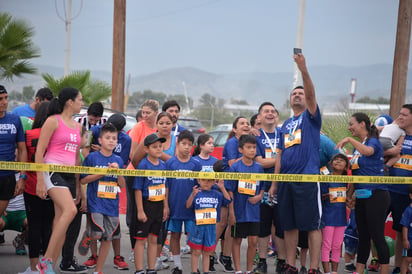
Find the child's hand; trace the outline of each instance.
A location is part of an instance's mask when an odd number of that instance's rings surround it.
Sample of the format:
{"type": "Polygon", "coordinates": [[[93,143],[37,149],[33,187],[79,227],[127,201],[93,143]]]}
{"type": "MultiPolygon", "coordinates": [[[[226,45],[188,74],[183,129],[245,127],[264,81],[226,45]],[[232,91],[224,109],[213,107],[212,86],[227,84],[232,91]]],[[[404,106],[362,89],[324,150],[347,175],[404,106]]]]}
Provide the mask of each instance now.
{"type": "Polygon", "coordinates": [[[347,197],[346,200],[346,205],[349,209],[353,209],[355,206],[356,200],[356,196],[354,195],[351,197],[347,197]]]}
{"type": "Polygon", "coordinates": [[[332,195],[330,193],[324,193],[326,194],[322,194],[322,200],[329,200],[327,199],[332,198],[332,195]]]}
{"type": "Polygon", "coordinates": [[[163,217],[162,221],[165,222],[169,217],[169,213],[170,215],[169,209],[168,207],[164,207],[163,213],[163,217]]]}
{"type": "Polygon", "coordinates": [[[145,223],[147,221],[147,217],[144,211],[139,212],[141,211],[139,211],[137,215],[139,221],[145,223]]]}
{"type": "Polygon", "coordinates": [[[198,187],[200,186],[194,186],[192,190],[192,194],[191,194],[193,197],[202,190],[198,187]]]}
{"type": "Polygon", "coordinates": [[[217,184],[218,188],[222,190],[223,189],[225,188],[224,184],[224,180],[220,179],[219,179],[216,184],[217,184]]]}
{"type": "Polygon", "coordinates": [[[81,205],[79,209],[81,212],[86,213],[87,213],[87,199],[83,199],[82,197],[81,201],[81,205]]]}
{"type": "Polygon", "coordinates": [[[118,169],[119,167],[118,163],[114,162],[113,163],[109,163],[108,166],[110,168],[114,168],[118,169]]]}
{"type": "Polygon", "coordinates": [[[234,213],[229,213],[228,224],[231,226],[235,224],[236,222],[236,218],[234,213]]]}
{"type": "Polygon", "coordinates": [[[403,248],[408,249],[410,248],[410,244],[408,240],[406,239],[407,240],[403,240],[403,248]]]}
{"type": "Polygon", "coordinates": [[[261,198],[263,198],[259,195],[255,195],[257,196],[249,197],[248,199],[249,203],[254,204],[259,203],[257,202],[261,201],[261,198]]]}

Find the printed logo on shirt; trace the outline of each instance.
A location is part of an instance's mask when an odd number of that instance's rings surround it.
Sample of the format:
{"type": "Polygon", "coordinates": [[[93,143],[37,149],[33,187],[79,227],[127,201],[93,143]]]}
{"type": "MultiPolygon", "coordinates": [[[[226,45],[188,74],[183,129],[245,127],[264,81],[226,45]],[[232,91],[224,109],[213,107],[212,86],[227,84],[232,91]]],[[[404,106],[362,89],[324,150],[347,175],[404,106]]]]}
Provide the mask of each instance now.
{"type": "Polygon", "coordinates": [[[16,134],[17,132],[17,130],[14,124],[0,124],[0,134],[16,134]]]}
{"type": "Polygon", "coordinates": [[[122,151],[122,145],[119,143],[118,143],[115,148],[114,151],[116,153],[121,153],[122,151]]]}

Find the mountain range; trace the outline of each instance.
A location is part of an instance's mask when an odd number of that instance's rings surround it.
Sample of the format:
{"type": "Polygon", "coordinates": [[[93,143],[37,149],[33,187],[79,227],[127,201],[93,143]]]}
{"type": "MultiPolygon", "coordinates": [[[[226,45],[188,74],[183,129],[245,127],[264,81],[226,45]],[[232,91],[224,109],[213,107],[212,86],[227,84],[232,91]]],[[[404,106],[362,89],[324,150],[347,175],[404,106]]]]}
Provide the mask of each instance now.
{"type": "MultiPolygon", "coordinates": [[[[249,72],[233,74],[223,73],[214,73],[191,67],[183,67],[179,68],[173,68],[153,73],[131,77],[129,91],[134,92],[149,89],[156,92],[162,92],[168,94],[184,94],[184,81],[189,98],[193,98],[196,106],[197,101],[204,93],[208,93],[218,98],[222,98],[229,102],[231,98],[238,100],[244,99],[251,105],[257,105],[264,101],[271,101],[278,107],[282,107],[286,102],[292,87],[293,77],[292,69],[288,72],[249,72]]],[[[308,67],[314,84],[319,105],[323,109],[333,110],[339,101],[350,99],[349,92],[352,77],[357,79],[356,99],[366,96],[373,98],[383,97],[388,99],[390,95],[392,76],[392,64],[377,64],[368,66],[348,67],[331,65],[308,67]]],[[[9,91],[21,91],[24,86],[33,86],[36,90],[45,84],[39,74],[14,79],[14,82],[4,82],[9,91]]],[[[63,74],[63,68],[58,67],[38,65],[38,70],[42,73],[48,73],[60,78],[63,74]]],[[[91,71],[92,78],[111,83],[111,71],[91,71]]],[[[408,74],[407,97],[407,103],[412,102],[411,70],[408,74]]]]}

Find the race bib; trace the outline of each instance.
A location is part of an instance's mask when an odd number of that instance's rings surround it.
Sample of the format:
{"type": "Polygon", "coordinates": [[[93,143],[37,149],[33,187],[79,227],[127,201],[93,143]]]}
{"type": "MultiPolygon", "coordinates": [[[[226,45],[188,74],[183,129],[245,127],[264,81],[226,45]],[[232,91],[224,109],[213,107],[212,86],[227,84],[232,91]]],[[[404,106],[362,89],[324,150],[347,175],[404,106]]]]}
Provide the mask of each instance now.
{"type": "Polygon", "coordinates": [[[239,180],[238,183],[238,191],[239,193],[253,196],[255,195],[257,187],[257,181],[247,180],[239,180]]]}
{"type": "Polygon", "coordinates": [[[360,155],[361,154],[357,154],[353,155],[353,156],[350,161],[351,167],[352,170],[357,169],[359,169],[359,165],[358,162],[360,155]]]}
{"type": "Polygon", "coordinates": [[[401,155],[401,157],[399,159],[393,166],[396,168],[407,170],[412,170],[412,155],[401,155]]]}
{"type": "Polygon", "coordinates": [[[286,148],[290,147],[294,145],[301,144],[301,129],[299,129],[297,130],[291,134],[285,134],[284,141],[285,148],[286,148]]]}
{"type": "Polygon", "coordinates": [[[329,169],[325,166],[324,166],[320,168],[320,174],[323,175],[329,175],[330,173],[329,169]]]}
{"type": "Polygon", "coordinates": [[[195,211],[196,225],[216,224],[217,214],[216,208],[205,208],[203,209],[196,209],[195,211]]]}
{"type": "Polygon", "coordinates": [[[165,188],[165,184],[160,184],[158,185],[153,185],[148,187],[149,197],[148,195],[148,200],[151,201],[163,201],[165,198],[165,194],[166,190],[165,188]]]}
{"type": "Polygon", "coordinates": [[[265,151],[265,158],[267,159],[271,159],[269,158],[275,159],[277,155],[277,150],[276,148],[276,153],[273,153],[272,149],[270,148],[266,148],[265,151]]]}
{"type": "Polygon", "coordinates": [[[118,190],[117,183],[118,182],[111,182],[99,181],[97,196],[97,197],[101,198],[112,199],[116,199],[118,190]]]}
{"type": "Polygon", "coordinates": [[[330,203],[345,203],[346,201],[346,187],[335,187],[333,188],[329,188],[330,199],[330,203]]]}

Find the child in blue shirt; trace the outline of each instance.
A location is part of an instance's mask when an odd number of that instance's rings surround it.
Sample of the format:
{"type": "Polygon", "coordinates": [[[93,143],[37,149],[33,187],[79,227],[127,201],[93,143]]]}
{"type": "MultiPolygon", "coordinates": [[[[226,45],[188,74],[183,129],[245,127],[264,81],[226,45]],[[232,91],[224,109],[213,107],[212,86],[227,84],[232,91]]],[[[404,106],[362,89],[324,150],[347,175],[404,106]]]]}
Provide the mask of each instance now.
{"type": "MultiPolygon", "coordinates": [[[[199,258],[202,253],[203,271],[206,274],[209,272],[209,262],[216,245],[216,224],[218,221],[218,214],[221,209],[221,206],[229,204],[231,200],[229,195],[224,186],[224,182],[220,179],[217,186],[221,192],[220,192],[211,188],[215,185],[215,179],[198,179],[200,187],[194,185],[192,193],[186,202],[186,207],[194,209],[195,215],[195,224],[192,228],[189,238],[189,245],[191,248],[191,263],[192,273],[197,273],[199,258]]],[[[202,170],[206,172],[210,170],[202,170]]]]}
{"type": "MultiPolygon", "coordinates": [[[[165,185],[166,181],[166,177],[135,177],[133,187],[135,191],[137,214],[138,221],[136,225],[136,244],[134,250],[135,265],[136,269],[136,274],[144,274],[143,265],[144,267],[144,252],[146,241],[148,242],[147,255],[147,262],[148,268],[146,273],[151,274],[156,274],[155,267],[157,251],[157,238],[161,229],[162,223],[166,218],[166,214],[164,211],[165,196],[166,190],[165,185]]],[[[164,138],[160,138],[155,134],[150,134],[144,138],[144,150],[147,156],[141,160],[136,169],[149,170],[166,170],[165,164],[160,158],[163,152],[163,143],[167,140],[164,138]]]]}
{"type": "MultiPolygon", "coordinates": [[[[411,230],[412,224],[412,203],[407,207],[403,213],[400,223],[403,227],[402,228],[402,236],[403,248],[404,248],[402,253],[403,259],[402,257],[401,273],[407,273],[409,264],[412,263],[412,228],[411,230]]],[[[412,199],[412,186],[410,186],[409,189],[409,198],[412,199]]]]}
{"type": "MultiPolygon", "coordinates": [[[[119,187],[125,187],[125,181],[123,176],[111,175],[81,175],[80,184],[87,184],[87,204],[89,227],[88,235],[94,240],[101,240],[100,250],[96,265],[96,273],[101,272],[109,251],[112,239],[120,239],[119,215],[119,197],[118,193],[119,187]]],[[[102,127],[99,139],[101,146],[100,151],[90,153],[86,158],[83,164],[85,166],[105,168],[120,168],[124,166],[122,159],[118,156],[112,153],[117,144],[117,129],[111,124],[106,124],[102,127]]]]}
{"type": "MultiPolygon", "coordinates": [[[[173,255],[175,266],[173,270],[173,274],[183,273],[180,252],[180,241],[182,229],[182,225],[185,224],[185,232],[190,234],[190,230],[193,225],[194,214],[192,210],[186,208],[186,201],[192,193],[193,188],[198,182],[192,178],[180,178],[167,178],[166,183],[166,201],[165,205],[166,211],[170,213],[168,225],[168,229],[171,233],[170,244],[171,251],[173,255]]],[[[185,172],[200,171],[201,167],[200,163],[191,157],[191,151],[193,147],[194,137],[190,131],[184,129],[178,136],[176,147],[176,155],[168,160],[166,163],[166,169],[179,172],[185,172]]]]}
{"type": "MultiPolygon", "coordinates": [[[[240,249],[242,238],[248,238],[247,261],[247,273],[252,273],[253,263],[256,251],[260,220],[260,202],[263,196],[264,190],[260,185],[260,182],[255,180],[233,180],[231,181],[226,181],[226,186],[233,201],[229,206],[229,222],[231,229],[233,240],[233,257],[236,273],[242,273],[240,267],[240,249]]],[[[262,166],[254,161],[256,154],[256,138],[251,135],[242,135],[239,139],[239,152],[243,155],[241,159],[233,164],[230,169],[230,172],[247,173],[264,173],[262,166]]]]}

